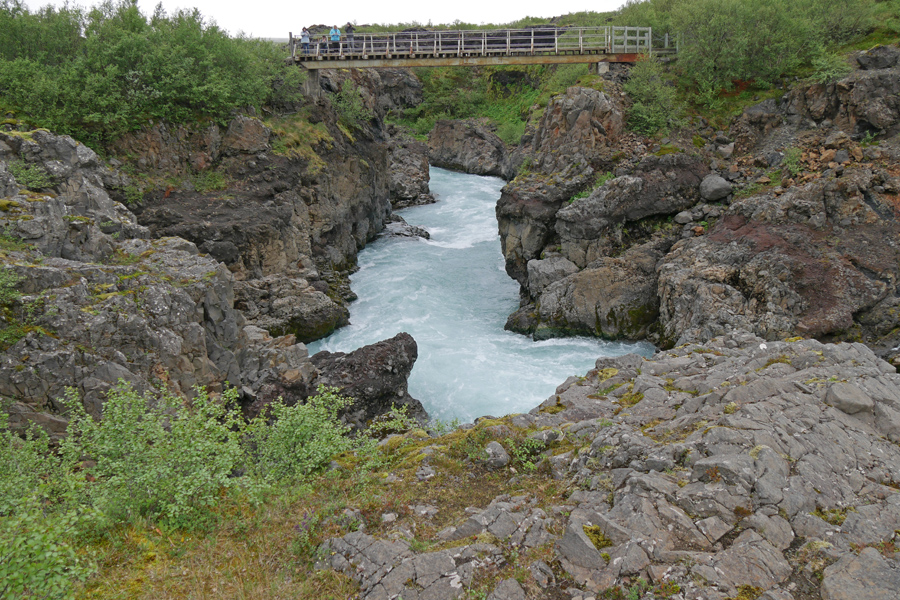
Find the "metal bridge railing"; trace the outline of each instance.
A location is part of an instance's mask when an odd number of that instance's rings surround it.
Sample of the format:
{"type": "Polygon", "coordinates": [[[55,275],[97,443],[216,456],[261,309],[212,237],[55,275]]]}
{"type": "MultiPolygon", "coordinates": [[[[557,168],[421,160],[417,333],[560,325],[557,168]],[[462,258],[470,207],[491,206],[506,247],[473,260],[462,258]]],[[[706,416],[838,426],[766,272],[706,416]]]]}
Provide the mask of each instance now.
{"type": "Polygon", "coordinates": [[[603,27],[510,29],[506,30],[458,30],[379,33],[355,33],[352,37],[344,35],[339,43],[323,39],[313,40],[304,48],[299,39],[289,33],[289,44],[292,57],[299,61],[329,59],[404,57],[452,57],[537,55],[543,54],[652,53],[654,44],[651,27],[604,26],[603,27]]]}

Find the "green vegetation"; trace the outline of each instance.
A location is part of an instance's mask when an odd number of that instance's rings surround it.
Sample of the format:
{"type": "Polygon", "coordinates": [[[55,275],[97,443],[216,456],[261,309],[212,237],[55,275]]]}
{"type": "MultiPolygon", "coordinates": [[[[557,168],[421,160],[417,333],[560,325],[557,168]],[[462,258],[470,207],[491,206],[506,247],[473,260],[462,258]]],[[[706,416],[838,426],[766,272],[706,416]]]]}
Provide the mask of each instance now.
{"type": "Polygon", "coordinates": [[[7,166],[8,170],[15,178],[18,184],[28,189],[37,191],[42,189],[52,187],[52,182],[50,176],[42,166],[35,164],[28,164],[19,160],[9,161],[7,166]]]}
{"type": "Polygon", "coordinates": [[[365,106],[362,96],[359,90],[356,86],[349,78],[343,81],[340,92],[331,97],[332,105],[338,117],[339,123],[350,129],[356,129],[360,128],[368,121],[372,119],[374,115],[372,111],[365,106]]]}
{"type": "Polygon", "coordinates": [[[229,36],[195,10],[166,14],[159,6],[150,17],[142,14],[135,0],[109,0],[89,10],[69,5],[30,10],[19,0],[0,0],[0,97],[34,126],[45,127],[97,146],[121,134],[146,124],[148,120],[163,120],[176,123],[205,118],[225,122],[234,108],[280,102],[297,97],[301,72],[284,64],[282,50],[269,42],[229,36]]]}
{"type": "Polygon", "coordinates": [[[648,58],[640,61],[633,67],[630,78],[623,88],[633,102],[628,112],[628,124],[633,131],[649,134],[670,129],[680,124],[683,110],[678,99],[678,92],[674,85],[667,79],[661,64],[656,60],[648,58]]]}

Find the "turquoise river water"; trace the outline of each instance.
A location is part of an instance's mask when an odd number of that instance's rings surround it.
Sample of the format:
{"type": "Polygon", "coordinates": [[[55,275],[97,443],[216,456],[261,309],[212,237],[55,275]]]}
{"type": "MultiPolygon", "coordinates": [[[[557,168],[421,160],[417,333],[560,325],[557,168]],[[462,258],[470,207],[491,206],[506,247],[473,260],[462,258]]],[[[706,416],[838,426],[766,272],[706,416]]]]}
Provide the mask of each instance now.
{"type": "Polygon", "coordinates": [[[350,325],[309,346],[310,354],[323,350],[348,352],[404,332],[411,334],[418,344],[418,358],[409,380],[409,394],[420,400],[433,419],[469,421],[479,416],[527,412],[549,396],[570,375],[582,375],[594,366],[597,357],[637,352],[649,356],[654,350],[653,345],[607,342],[589,338],[569,338],[534,342],[530,338],[503,330],[507,316],[518,308],[518,284],[505,273],[494,209],[504,182],[497,178],[468,175],[432,168],[430,187],[438,203],[399,211],[408,223],[427,229],[432,239],[385,237],[370,243],[358,256],[359,271],[352,276],[352,289],[360,298],[350,305],[350,325]]]}

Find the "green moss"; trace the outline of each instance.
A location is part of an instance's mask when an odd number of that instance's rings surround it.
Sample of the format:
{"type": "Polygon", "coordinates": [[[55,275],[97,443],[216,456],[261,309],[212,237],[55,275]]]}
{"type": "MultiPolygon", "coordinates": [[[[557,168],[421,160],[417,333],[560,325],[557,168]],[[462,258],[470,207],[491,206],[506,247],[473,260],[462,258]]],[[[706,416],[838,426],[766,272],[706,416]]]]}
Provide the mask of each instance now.
{"type": "Polygon", "coordinates": [[[566,409],[566,406],[561,403],[559,396],[556,396],[556,403],[551,406],[545,406],[541,408],[539,412],[545,414],[556,414],[566,409]]]}
{"type": "Polygon", "coordinates": [[[764,590],[755,586],[745,585],[738,586],[738,594],[733,597],[726,598],[726,600],[756,600],[761,595],[764,590]]]}
{"type": "Polygon", "coordinates": [[[658,151],[653,154],[656,156],[662,156],[681,153],[684,151],[671,144],[662,145],[658,151]]]}
{"type": "Polygon", "coordinates": [[[835,509],[817,509],[811,513],[809,513],[835,526],[841,526],[847,518],[847,512],[856,512],[856,509],[852,507],[847,508],[835,509]]]}
{"type": "Polygon", "coordinates": [[[599,526],[593,525],[584,525],[583,528],[584,532],[597,550],[613,546],[613,542],[607,538],[599,526]]]}
{"type": "Polygon", "coordinates": [[[20,207],[19,203],[13,200],[5,199],[0,199],[0,211],[8,212],[12,209],[20,207]]]}
{"type": "Polygon", "coordinates": [[[705,140],[700,136],[699,135],[695,135],[692,140],[693,145],[698,148],[703,148],[706,144],[705,140]]]}

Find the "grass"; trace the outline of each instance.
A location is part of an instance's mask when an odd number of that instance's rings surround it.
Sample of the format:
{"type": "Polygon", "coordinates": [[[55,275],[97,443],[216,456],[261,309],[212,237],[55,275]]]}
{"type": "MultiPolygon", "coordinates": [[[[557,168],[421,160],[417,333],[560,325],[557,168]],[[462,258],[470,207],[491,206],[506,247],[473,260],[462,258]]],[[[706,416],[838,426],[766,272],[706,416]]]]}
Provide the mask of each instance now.
{"type": "Polygon", "coordinates": [[[275,154],[292,158],[299,158],[309,163],[306,170],[309,175],[315,175],[321,172],[326,166],[324,161],[316,152],[315,147],[321,144],[330,149],[335,141],[323,123],[312,124],[308,120],[308,115],[301,113],[287,117],[271,119],[266,123],[271,129],[275,137],[272,146],[275,154]]]}
{"type": "MultiPolygon", "coordinates": [[[[414,432],[393,438],[382,448],[384,463],[371,473],[356,467],[356,459],[349,455],[338,460],[347,467],[327,472],[304,485],[279,488],[255,505],[244,491],[231,491],[223,497],[205,529],[189,532],[165,530],[145,520],[116,530],[91,543],[87,549],[96,554],[99,570],[83,589],[80,597],[94,599],[169,599],[218,597],[255,599],[282,598],[348,599],[358,593],[358,586],[345,576],[329,571],[315,571],[315,548],[329,537],[341,536],[363,524],[367,534],[382,538],[401,527],[416,531],[411,546],[418,551],[433,551],[472,542],[468,539],[450,543],[437,540],[436,532],[467,519],[466,507],[485,508],[498,494],[532,495],[543,508],[564,503],[570,489],[541,472],[527,473],[511,483],[509,471],[487,471],[470,457],[494,436],[487,428],[500,423],[520,437],[525,434],[505,420],[479,424],[469,430],[457,430],[438,438],[420,437],[414,432]],[[429,461],[437,476],[419,483],[415,474],[422,462],[422,450],[430,445],[438,448],[429,461]],[[415,505],[437,505],[438,513],[430,520],[418,518],[407,507],[415,505]],[[362,518],[357,523],[342,517],[345,508],[359,509],[362,518]],[[316,523],[305,540],[298,531],[304,519],[316,523]],[[380,516],[388,511],[399,515],[395,523],[383,523],[380,516]],[[395,484],[388,481],[388,473],[399,479],[395,484]]],[[[471,589],[489,588],[499,579],[527,576],[521,567],[539,559],[549,561],[553,553],[550,546],[531,549],[507,558],[507,565],[478,575],[471,589]]]]}

